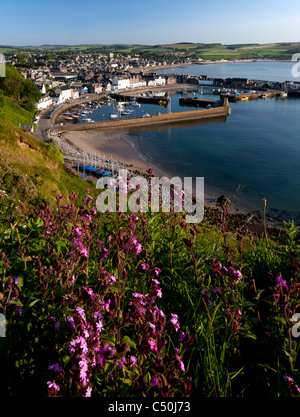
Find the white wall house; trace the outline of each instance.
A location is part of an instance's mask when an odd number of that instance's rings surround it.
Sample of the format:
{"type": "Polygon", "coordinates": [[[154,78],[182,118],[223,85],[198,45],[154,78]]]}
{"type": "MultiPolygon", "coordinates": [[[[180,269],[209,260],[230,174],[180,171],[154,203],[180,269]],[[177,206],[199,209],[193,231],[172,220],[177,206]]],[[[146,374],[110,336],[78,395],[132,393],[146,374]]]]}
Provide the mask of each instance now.
{"type": "Polygon", "coordinates": [[[55,93],[58,97],[57,103],[60,104],[66,101],[71,99],[72,98],[73,90],[67,86],[63,86],[55,90],[55,93]]]}
{"type": "Polygon", "coordinates": [[[144,80],[140,80],[134,81],[136,80],[130,80],[130,88],[146,87],[147,85],[146,81],[144,80]]]}
{"type": "Polygon", "coordinates": [[[92,85],[93,91],[95,93],[102,93],[103,91],[103,86],[100,84],[98,83],[96,83],[92,85]]]}
{"type": "Polygon", "coordinates": [[[53,101],[51,97],[47,96],[45,96],[37,103],[36,104],[36,108],[37,110],[41,110],[45,109],[49,107],[53,104],[53,101]]]}
{"type": "Polygon", "coordinates": [[[149,80],[148,82],[148,86],[161,86],[166,84],[166,79],[163,77],[159,76],[159,77],[152,80],[149,80]]]}
{"type": "Polygon", "coordinates": [[[123,89],[130,88],[130,79],[127,77],[121,77],[119,78],[115,77],[112,81],[112,89],[114,90],[118,90],[123,89]]]}

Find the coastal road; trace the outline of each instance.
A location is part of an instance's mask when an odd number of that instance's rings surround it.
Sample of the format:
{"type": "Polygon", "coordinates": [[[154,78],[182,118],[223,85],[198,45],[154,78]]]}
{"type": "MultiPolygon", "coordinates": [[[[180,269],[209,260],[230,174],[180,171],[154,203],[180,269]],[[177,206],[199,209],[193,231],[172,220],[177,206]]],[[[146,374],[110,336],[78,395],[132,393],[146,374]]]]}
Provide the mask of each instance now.
{"type": "Polygon", "coordinates": [[[47,134],[47,130],[51,128],[51,117],[52,108],[43,111],[41,114],[36,131],[34,133],[34,137],[39,140],[45,142],[49,141],[48,140],[47,134]]]}

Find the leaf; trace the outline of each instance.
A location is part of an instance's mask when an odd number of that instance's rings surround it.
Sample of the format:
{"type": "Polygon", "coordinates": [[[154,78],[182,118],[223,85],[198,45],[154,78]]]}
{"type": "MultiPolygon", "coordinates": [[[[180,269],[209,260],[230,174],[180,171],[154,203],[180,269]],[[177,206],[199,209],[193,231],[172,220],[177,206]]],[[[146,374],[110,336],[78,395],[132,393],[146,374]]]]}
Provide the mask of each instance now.
{"type": "Polygon", "coordinates": [[[120,380],[125,384],[132,385],[133,381],[132,380],[128,378],[125,378],[120,380]]]}
{"type": "Polygon", "coordinates": [[[32,305],[34,305],[39,301],[41,301],[39,299],[35,299],[35,300],[31,302],[28,306],[30,308],[34,306],[32,305]]]}
{"type": "Polygon", "coordinates": [[[286,321],[283,317],[279,316],[275,316],[274,319],[281,323],[286,324],[286,321]]]}
{"type": "Polygon", "coordinates": [[[240,375],[238,374],[242,372],[241,371],[245,368],[243,366],[240,370],[234,373],[230,374],[230,377],[232,381],[236,376],[240,375]]]}
{"type": "Polygon", "coordinates": [[[122,339],[121,345],[122,344],[126,343],[124,344],[128,345],[133,348],[136,349],[136,344],[135,342],[131,340],[129,336],[124,336],[122,339]]]}
{"type": "Polygon", "coordinates": [[[44,224],[44,223],[39,217],[35,223],[33,219],[29,219],[28,223],[27,224],[28,228],[31,230],[37,230],[45,225],[44,224]]]}

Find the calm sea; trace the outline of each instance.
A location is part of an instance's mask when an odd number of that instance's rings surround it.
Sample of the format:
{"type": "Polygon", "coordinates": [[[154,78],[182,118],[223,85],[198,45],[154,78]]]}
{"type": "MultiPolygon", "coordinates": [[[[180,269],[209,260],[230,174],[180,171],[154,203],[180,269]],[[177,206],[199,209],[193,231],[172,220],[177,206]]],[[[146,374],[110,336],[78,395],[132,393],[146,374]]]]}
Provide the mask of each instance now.
{"type": "Polygon", "coordinates": [[[216,78],[239,77],[251,79],[255,80],[276,81],[282,82],[287,81],[300,81],[300,78],[293,77],[292,70],[296,62],[266,62],[263,61],[259,62],[229,63],[194,65],[156,71],[159,73],[169,73],[198,75],[205,75],[216,78]]]}
{"type": "MultiPolygon", "coordinates": [[[[263,204],[262,199],[267,198],[268,217],[287,220],[292,219],[300,225],[300,99],[284,98],[237,102],[230,104],[232,112],[225,122],[213,122],[191,126],[150,129],[130,133],[129,138],[138,144],[140,149],[167,172],[172,175],[199,177],[204,177],[206,193],[217,197],[221,194],[227,195],[240,208],[262,211],[263,204]]],[[[217,77],[232,77],[239,76],[251,79],[263,79],[275,81],[290,80],[290,63],[248,63],[246,64],[221,64],[175,68],[176,73],[188,73],[192,75],[207,75],[217,77]]],[[[154,114],[170,111],[170,109],[152,105],[144,105],[139,111],[139,115],[145,113],[154,114]]],[[[171,96],[171,111],[187,110],[191,108],[180,107],[178,103],[181,92],[171,96]]],[[[98,109],[96,120],[106,119],[105,109],[98,109]]],[[[216,99],[219,97],[203,93],[203,97],[216,99]]]]}

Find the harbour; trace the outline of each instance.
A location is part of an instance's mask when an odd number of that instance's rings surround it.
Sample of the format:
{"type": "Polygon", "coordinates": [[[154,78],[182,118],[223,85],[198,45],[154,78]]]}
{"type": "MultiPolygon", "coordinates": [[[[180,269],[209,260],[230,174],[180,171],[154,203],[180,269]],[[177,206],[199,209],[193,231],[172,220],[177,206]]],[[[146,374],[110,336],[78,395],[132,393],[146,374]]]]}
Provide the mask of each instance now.
{"type": "MultiPolygon", "coordinates": [[[[93,123],[85,123],[81,116],[76,123],[66,120],[63,127],[56,123],[56,128],[66,132],[80,132],[93,135],[102,130],[109,132],[126,132],[126,140],[147,157],[154,164],[172,176],[204,176],[206,192],[211,196],[210,201],[222,194],[226,194],[237,208],[262,213],[262,199],[267,198],[269,219],[277,220],[294,220],[296,224],[300,224],[299,201],[297,197],[300,192],[298,180],[299,172],[298,119],[300,102],[296,95],[291,95],[279,88],[277,91],[247,86],[247,89],[181,84],[168,89],[158,89],[167,91],[170,99],[167,106],[147,103],[139,103],[135,100],[136,108],[124,96],[135,97],[139,94],[128,91],[115,93],[120,96],[118,103],[126,109],[130,108],[134,111],[129,115],[119,113],[115,119],[109,119],[110,114],[114,113],[115,98],[96,97],[102,104],[86,117],[94,119],[93,123]],[[169,123],[172,117],[166,114],[185,112],[187,103],[196,104],[198,99],[202,104],[196,111],[213,110],[208,107],[221,100],[225,97],[229,99],[231,115],[208,119],[188,120],[177,123],[169,123]],[[163,115],[161,124],[150,123],[163,115]],[[236,97],[231,102],[230,94],[236,97]],[[181,107],[180,102],[186,104],[181,107]]],[[[259,79],[254,70],[249,75],[249,79],[259,79]]],[[[145,94],[149,89],[144,88],[139,91],[145,94]]],[[[271,68],[276,67],[277,63],[269,63],[271,68]]],[[[216,63],[217,69],[225,67],[216,63]]],[[[191,67],[185,67],[186,71],[191,71],[191,67]]],[[[234,70],[235,64],[228,66],[234,70]]],[[[122,160],[121,152],[118,160],[122,160]]]]}

